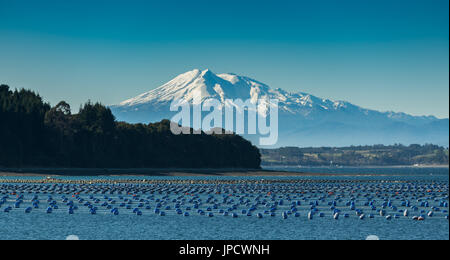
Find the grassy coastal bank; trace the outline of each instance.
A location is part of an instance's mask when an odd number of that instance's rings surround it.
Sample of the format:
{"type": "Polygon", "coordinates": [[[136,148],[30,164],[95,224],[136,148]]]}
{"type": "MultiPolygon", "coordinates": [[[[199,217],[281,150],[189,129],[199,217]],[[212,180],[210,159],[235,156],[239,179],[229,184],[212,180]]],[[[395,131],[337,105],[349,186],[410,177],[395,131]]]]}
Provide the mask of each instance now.
{"type": "Polygon", "coordinates": [[[148,168],[114,169],[110,168],[106,169],[92,168],[20,168],[0,168],[0,176],[82,176],[300,176],[308,175],[310,174],[301,172],[281,171],[261,170],[249,169],[207,169],[171,168],[148,168]]]}

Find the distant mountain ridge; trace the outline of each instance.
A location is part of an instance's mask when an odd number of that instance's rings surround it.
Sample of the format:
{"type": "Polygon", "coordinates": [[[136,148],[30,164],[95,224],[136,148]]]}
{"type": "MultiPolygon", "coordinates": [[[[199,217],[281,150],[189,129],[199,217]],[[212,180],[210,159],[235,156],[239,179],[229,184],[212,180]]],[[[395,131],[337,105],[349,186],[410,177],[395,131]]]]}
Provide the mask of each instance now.
{"type": "MultiPolygon", "coordinates": [[[[238,99],[255,101],[259,99],[279,99],[279,140],[275,147],[286,146],[337,146],[383,144],[401,143],[406,145],[414,143],[420,144],[429,143],[448,146],[449,119],[439,119],[433,116],[414,116],[403,113],[387,112],[381,112],[360,107],[345,101],[336,101],[329,99],[320,98],[304,92],[291,93],[278,88],[274,90],[265,84],[247,77],[230,73],[216,74],[209,70],[200,70],[196,69],[179,75],[170,81],[159,87],[110,107],[118,120],[135,123],[140,122],[144,123],[160,121],[165,118],[169,119],[175,114],[168,109],[172,100],[181,99],[191,102],[194,97],[195,93],[200,93],[203,101],[212,98],[219,100],[224,104],[227,99],[234,100],[238,99]]],[[[256,143],[256,136],[246,135],[245,137],[256,143]]],[[[267,113],[267,109],[263,108],[257,112],[267,113]]]]}

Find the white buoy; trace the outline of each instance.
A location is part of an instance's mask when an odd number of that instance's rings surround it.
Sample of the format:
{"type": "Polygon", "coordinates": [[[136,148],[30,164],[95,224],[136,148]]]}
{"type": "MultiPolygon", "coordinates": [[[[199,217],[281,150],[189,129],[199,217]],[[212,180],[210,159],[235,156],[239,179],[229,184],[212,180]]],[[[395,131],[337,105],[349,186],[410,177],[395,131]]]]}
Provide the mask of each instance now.
{"type": "Polygon", "coordinates": [[[378,236],[374,235],[370,235],[365,239],[368,240],[380,240],[378,236]]]}
{"type": "Polygon", "coordinates": [[[337,220],[339,219],[339,212],[336,212],[333,217],[336,221],[337,220]]]}
{"type": "Polygon", "coordinates": [[[78,236],[74,235],[70,235],[66,237],[66,240],[80,240],[78,236]]]}

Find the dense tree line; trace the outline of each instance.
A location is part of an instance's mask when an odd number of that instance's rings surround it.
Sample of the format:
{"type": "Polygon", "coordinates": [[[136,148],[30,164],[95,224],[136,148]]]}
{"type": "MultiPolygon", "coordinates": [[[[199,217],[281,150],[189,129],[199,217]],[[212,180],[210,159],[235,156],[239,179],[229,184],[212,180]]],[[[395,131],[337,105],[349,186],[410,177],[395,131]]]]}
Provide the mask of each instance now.
{"type": "Polygon", "coordinates": [[[446,148],[431,144],[420,145],[416,144],[412,144],[408,146],[397,144],[393,145],[354,146],[337,148],[335,147],[313,147],[309,148],[287,147],[276,149],[261,149],[262,159],[262,164],[267,165],[297,165],[320,166],[336,165],[349,166],[377,166],[400,165],[429,164],[449,165],[449,153],[448,148],[446,148]]]}
{"type": "Polygon", "coordinates": [[[69,167],[92,168],[156,168],[163,167],[186,168],[260,168],[260,155],[259,150],[246,140],[236,135],[208,135],[204,133],[197,135],[173,135],[170,130],[170,122],[166,120],[151,124],[130,124],[123,122],[116,122],[114,117],[109,108],[97,103],[88,102],[82,106],[77,114],[72,114],[70,106],[64,101],[53,107],[43,101],[41,97],[34,92],[26,90],[12,91],[5,85],[0,85],[0,166],[7,167],[69,167]]]}

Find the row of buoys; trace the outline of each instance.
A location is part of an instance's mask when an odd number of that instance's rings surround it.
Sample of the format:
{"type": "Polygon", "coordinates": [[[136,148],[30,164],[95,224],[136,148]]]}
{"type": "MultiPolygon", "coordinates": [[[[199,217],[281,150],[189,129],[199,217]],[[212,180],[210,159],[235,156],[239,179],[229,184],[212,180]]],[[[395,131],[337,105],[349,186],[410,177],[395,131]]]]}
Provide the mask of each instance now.
{"type": "Polygon", "coordinates": [[[30,213],[34,209],[38,210],[41,203],[38,196],[48,195],[46,201],[48,205],[46,212],[50,214],[60,206],[65,207],[70,215],[78,211],[78,206],[92,215],[109,210],[115,215],[119,214],[118,207],[139,216],[143,215],[143,211],[153,209],[157,215],[165,216],[166,212],[190,217],[189,212],[192,208],[198,210],[198,215],[212,217],[216,214],[234,217],[238,216],[234,211],[241,211],[241,215],[261,218],[265,215],[275,216],[275,212],[282,211],[281,215],[284,220],[290,215],[300,217],[300,211],[307,212],[308,219],[312,220],[315,214],[323,218],[328,207],[334,219],[338,220],[341,213],[344,218],[350,217],[346,210],[353,211],[359,219],[374,218],[374,214],[367,214],[366,211],[378,211],[379,215],[389,220],[400,218],[401,215],[408,218],[409,210],[420,212],[421,216],[433,217],[437,214],[448,219],[448,182],[437,182],[431,183],[421,182],[339,181],[279,181],[236,181],[216,181],[170,182],[159,180],[151,184],[144,182],[137,184],[120,182],[112,184],[97,182],[75,184],[71,182],[65,183],[53,183],[47,182],[43,184],[29,183],[8,183],[0,184],[0,194],[6,195],[0,198],[0,206],[11,203],[3,212],[8,212],[26,205],[25,213],[30,213]],[[61,195],[61,199],[54,199],[53,195],[61,195]],[[33,197],[30,200],[28,194],[33,197]]]}
{"type": "MultiPolygon", "coordinates": [[[[60,178],[55,177],[53,178],[31,179],[15,178],[0,179],[0,183],[13,184],[65,184],[88,185],[102,184],[115,185],[128,185],[133,184],[137,185],[148,184],[168,184],[172,185],[183,184],[212,184],[216,185],[221,184],[231,184],[235,185],[244,184],[251,184],[255,185],[262,184],[312,184],[316,183],[331,184],[342,184],[349,183],[359,185],[357,184],[370,183],[378,183],[384,185],[392,185],[393,187],[412,188],[422,181],[400,180],[376,180],[344,179],[314,179],[292,178],[277,178],[273,179],[269,178],[262,179],[256,178],[234,178],[200,179],[188,179],[184,178],[180,179],[161,179],[157,178],[151,179],[125,179],[127,178],[111,179],[106,178],[100,179],[76,179],[60,177],[60,178]],[[409,184],[408,186],[400,185],[402,184],[409,184]]],[[[438,182],[435,182],[436,184],[420,187],[424,192],[432,192],[431,188],[440,186],[438,182]]],[[[329,191],[328,194],[333,195],[334,191],[329,191]]]]}
{"type": "MultiPolygon", "coordinates": [[[[139,216],[143,215],[142,211],[137,208],[133,209],[133,213],[139,216]]],[[[285,211],[281,213],[283,219],[287,219],[289,214],[293,214],[285,211]]],[[[165,216],[165,212],[156,209],[154,214],[158,214],[161,216],[165,216]]],[[[426,218],[422,216],[415,216],[411,219],[416,220],[423,220],[426,218]]],[[[339,219],[340,213],[336,211],[333,215],[333,218],[337,220],[339,219]]],[[[311,210],[307,215],[309,220],[312,220],[314,214],[311,210]]],[[[94,215],[96,214],[97,208],[93,207],[95,208],[90,208],[89,212],[94,215]]],[[[110,211],[115,215],[119,214],[118,208],[115,208],[110,211]]],[[[185,216],[189,216],[189,213],[187,211],[185,212],[178,211],[177,213],[181,215],[182,214],[185,216]]],[[[45,210],[49,214],[53,212],[53,207],[49,207],[45,210]]],[[[365,219],[366,215],[362,213],[363,214],[357,214],[361,220],[365,219]]],[[[74,213],[74,207],[70,207],[68,211],[70,215],[74,213]]],[[[25,209],[25,213],[30,213],[32,210],[31,206],[25,209]]],[[[3,212],[10,212],[12,209],[12,207],[6,207],[3,212]]],[[[263,218],[263,213],[258,213],[255,215],[259,218],[263,218]]],[[[388,220],[390,220],[393,218],[390,214],[384,217],[388,220]]],[[[211,212],[207,212],[209,217],[213,217],[215,215],[211,212]]],[[[205,212],[201,210],[197,211],[201,215],[205,215],[205,212]]],[[[301,213],[295,212],[294,216],[299,217],[301,213]]],[[[232,217],[235,218],[238,216],[236,213],[232,213],[232,217]]],[[[433,216],[431,210],[428,214],[429,218],[433,216]]],[[[374,214],[369,214],[368,217],[370,218],[374,218],[374,214]]],[[[228,212],[223,212],[223,216],[228,216],[228,212]]],[[[319,217],[324,217],[324,213],[319,213],[319,217]]],[[[350,214],[344,214],[344,218],[348,218],[350,214]]],[[[397,219],[401,216],[397,214],[393,217],[397,219]]],[[[251,213],[247,213],[246,215],[251,217],[251,213]]],[[[269,216],[274,216],[273,211],[269,216]]],[[[448,214],[444,217],[448,220],[448,214]]]]}

